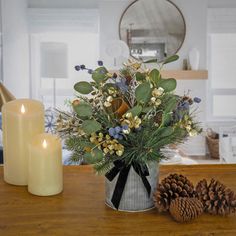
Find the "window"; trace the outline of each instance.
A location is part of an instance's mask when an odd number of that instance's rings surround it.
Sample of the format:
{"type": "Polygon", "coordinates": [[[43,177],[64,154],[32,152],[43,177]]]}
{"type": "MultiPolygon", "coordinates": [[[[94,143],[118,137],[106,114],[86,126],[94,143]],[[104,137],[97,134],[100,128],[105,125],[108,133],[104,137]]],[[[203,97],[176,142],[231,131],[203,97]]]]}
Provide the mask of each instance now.
{"type": "Polygon", "coordinates": [[[236,52],[236,33],[232,33],[228,34],[225,33],[221,34],[217,33],[210,35],[210,60],[209,71],[210,75],[209,88],[209,105],[210,110],[209,115],[212,120],[228,120],[236,118],[236,58],[235,60],[236,52]]]}
{"type": "Polygon", "coordinates": [[[74,70],[74,66],[78,64],[84,64],[92,69],[98,65],[96,63],[99,58],[99,15],[97,10],[93,9],[34,9],[30,9],[29,14],[29,26],[31,34],[30,40],[31,60],[31,86],[32,90],[31,93],[33,98],[43,101],[45,107],[52,107],[53,103],[53,80],[49,78],[41,78],[40,73],[40,46],[42,42],[66,43],[68,50],[68,78],[62,79],[56,79],[56,107],[64,110],[68,107],[65,105],[65,101],[74,97],[73,85],[80,80],[90,79],[91,77],[87,72],[78,72],[74,70]]]}

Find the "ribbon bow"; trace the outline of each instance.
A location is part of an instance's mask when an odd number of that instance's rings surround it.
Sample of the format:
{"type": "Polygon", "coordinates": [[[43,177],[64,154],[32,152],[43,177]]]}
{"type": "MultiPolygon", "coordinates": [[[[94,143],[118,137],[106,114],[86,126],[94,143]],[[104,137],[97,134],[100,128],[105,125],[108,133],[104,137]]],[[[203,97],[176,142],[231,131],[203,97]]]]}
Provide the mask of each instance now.
{"type": "Polygon", "coordinates": [[[111,182],[116,176],[119,172],[119,176],[117,180],[116,184],[111,201],[116,209],[118,209],[125,186],[131,166],[133,167],[136,173],[140,176],[145,187],[147,191],[148,196],[150,196],[151,192],[151,187],[146,177],[149,176],[149,172],[147,167],[146,165],[142,166],[138,164],[133,163],[127,166],[123,160],[118,160],[114,161],[114,166],[110,171],[105,174],[105,177],[111,182]]]}

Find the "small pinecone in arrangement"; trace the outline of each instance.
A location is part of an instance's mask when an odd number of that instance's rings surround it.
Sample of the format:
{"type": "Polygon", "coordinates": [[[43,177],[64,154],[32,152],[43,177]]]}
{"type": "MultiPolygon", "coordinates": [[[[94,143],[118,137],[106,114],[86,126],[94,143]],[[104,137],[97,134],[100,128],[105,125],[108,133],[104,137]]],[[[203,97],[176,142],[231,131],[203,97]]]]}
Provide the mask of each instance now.
{"type": "Polygon", "coordinates": [[[236,212],[236,196],[233,191],[228,188],[224,185],[218,181],[212,178],[209,184],[209,186],[205,178],[197,184],[196,189],[197,194],[199,199],[203,203],[204,209],[207,212],[211,214],[218,215],[223,215],[223,216],[231,214],[236,212]]]}
{"type": "Polygon", "coordinates": [[[203,213],[203,205],[201,201],[196,198],[186,198],[180,197],[171,201],[170,208],[169,210],[172,217],[178,222],[187,222],[197,218],[199,216],[203,213]]]}
{"type": "Polygon", "coordinates": [[[157,208],[159,212],[164,212],[169,210],[169,208],[171,201],[172,200],[179,197],[194,197],[195,195],[194,187],[193,185],[185,176],[181,175],[174,173],[176,174],[171,174],[167,177],[161,181],[155,194],[154,195],[154,201],[157,208]]]}

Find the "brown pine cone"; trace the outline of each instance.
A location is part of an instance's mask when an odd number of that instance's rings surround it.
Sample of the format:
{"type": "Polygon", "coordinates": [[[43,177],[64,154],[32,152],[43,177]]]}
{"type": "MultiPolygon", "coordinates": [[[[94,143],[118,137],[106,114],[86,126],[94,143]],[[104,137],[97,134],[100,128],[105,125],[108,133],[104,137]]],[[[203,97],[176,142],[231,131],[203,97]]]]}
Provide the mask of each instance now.
{"type": "Polygon", "coordinates": [[[202,214],[203,212],[203,205],[201,201],[196,198],[186,198],[180,197],[171,201],[170,208],[170,213],[173,218],[178,222],[187,222],[196,218],[202,214]]]}
{"type": "Polygon", "coordinates": [[[233,191],[228,188],[224,185],[218,181],[214,179],[211,179],[209,186],[205,178],[197,184],[196,189],[197,194],[199,199],[203,203],[204,209],[207,212],[211,214],[218,215],[223,215],[223,216],[231,214],[236,212],[236,196],[233,191]]]}
{"type": "Polygon", "coordinates": [[[162,180],[158,187],[156,192],[154,195],[154,201],[157,208],[159,212],[168,211],[171,201],[172,200],[179,197],[194,197],[195,195],[194,187],[192,183],[185,177],[183,175],[175,174],[170,174],[169,176],[162,180]]]}

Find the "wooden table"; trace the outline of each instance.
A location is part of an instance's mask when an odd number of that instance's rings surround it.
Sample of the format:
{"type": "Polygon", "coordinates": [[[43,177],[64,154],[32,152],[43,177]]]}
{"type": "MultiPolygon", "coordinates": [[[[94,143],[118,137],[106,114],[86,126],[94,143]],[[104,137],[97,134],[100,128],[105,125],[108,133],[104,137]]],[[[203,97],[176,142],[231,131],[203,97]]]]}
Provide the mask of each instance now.
{"type": "MultiPolygon", "coordinates": [[[[197,236],[206,235],[236,235],[236,216],[225,217],[213,216],[205,214],[193,222],[186,224],[181,224],[174,222],[168,214],[159,214],[155,209],[147,212],[139,213],[128,213],[115,211],[105,206],[104,201],[104,177],[94,175],[91,166],[75,166],[71,167],[64,167],[64,193],[51,197],[39,197],[29,194],[26,187],[17,187],[6,184],[3,180],[3,168],[0,166],[0,235],[5,236],[10,235],[14,236],[21,235],[48,235],[52,236],[57,235],[93,236],[100,235],[104,236],[123,235],[132,235],[136,236],[145,235],[151,236],[176,235],[193,235],[197,236]]],[[[161,166],[160,179],[172,172],[182,173],[187,176],[195,183],[203,177],[209,178],[214,177],[222,181],[236,192],[236,165],[199,165],[185,166],[178,165],[174,166],[161,166]]]]}

